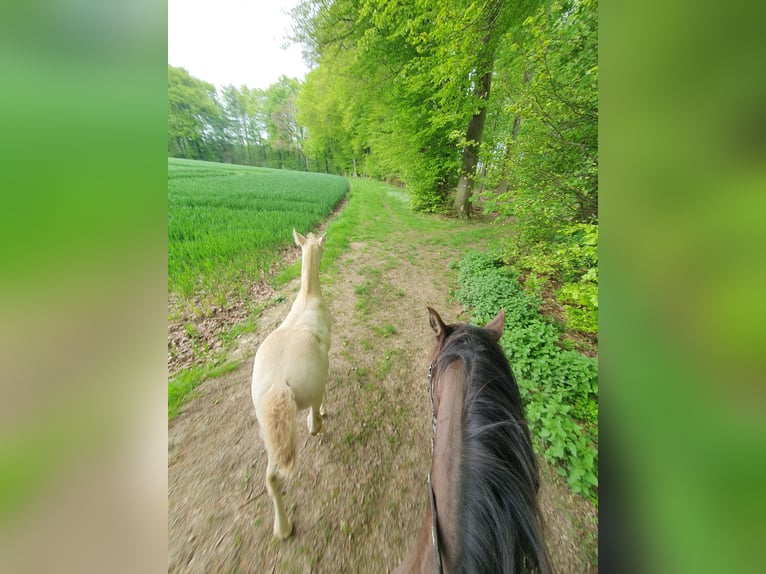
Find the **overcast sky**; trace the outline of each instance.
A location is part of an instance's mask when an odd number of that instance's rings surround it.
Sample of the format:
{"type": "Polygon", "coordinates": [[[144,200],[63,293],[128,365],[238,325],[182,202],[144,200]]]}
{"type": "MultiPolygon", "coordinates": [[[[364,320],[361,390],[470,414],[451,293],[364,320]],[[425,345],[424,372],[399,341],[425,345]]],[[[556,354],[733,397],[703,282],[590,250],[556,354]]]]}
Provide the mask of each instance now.
{"type": "Polygon", "coordinates": [[[191,75],[220,87],[231,83],[238,87],[244,84],[251,88],[265,88],[274,83],[282,74],[303,80],[308,69],[303,62],[300,45],[292,45],[286,50],[281,49],[291,25],[291,19],[288,12],[298,0],[168,0],[168,64],[188,70],[191,75]]]}

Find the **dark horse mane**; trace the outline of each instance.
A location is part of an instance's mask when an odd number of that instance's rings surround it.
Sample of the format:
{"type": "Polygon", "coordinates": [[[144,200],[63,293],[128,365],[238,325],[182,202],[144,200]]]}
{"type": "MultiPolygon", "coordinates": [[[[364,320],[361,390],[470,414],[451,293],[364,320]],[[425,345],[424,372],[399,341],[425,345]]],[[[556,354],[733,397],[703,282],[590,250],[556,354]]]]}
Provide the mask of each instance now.
{"type": "Polygon", "coordinates": [[[447,337],[436,361],[436,373],[443,373],[449,364],[456,360],[462,361],[465,369],[466,385],[463,412],[463,439],[458,492],[458,524],[457,572],[471,573],[524,572],[552,572],[542,532],[542,521],[537,502],[539,479],[537,463],[531,444],[518,387],[506,357],[489,330],[465,324],[447,326],[447,337]]]}

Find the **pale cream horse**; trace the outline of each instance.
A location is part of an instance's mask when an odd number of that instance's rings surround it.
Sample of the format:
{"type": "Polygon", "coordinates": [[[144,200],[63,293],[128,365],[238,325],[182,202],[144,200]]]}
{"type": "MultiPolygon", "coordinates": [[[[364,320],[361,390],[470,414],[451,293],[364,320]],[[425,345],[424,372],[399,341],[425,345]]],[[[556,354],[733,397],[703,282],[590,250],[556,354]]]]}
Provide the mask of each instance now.
{"type": "Polygon", "coordinates": [[[324,406],[325,386],[328,378],[331,319],[329,310],[322,297],[319,280],[319,271],[325,236],[317,237],[310,233],[305,237],[293,230],[295,242],[302,250],[301,287],[289,313],[281,325],[264,340],[255,355],[252,384],[252,397],[268,457],[266,485],[274,506],[274,535],[282,540],[292,533],[292,524],[286,516],[282,494],[283,480],[289,477],[293,469],[296,455],[296,433],[295,418],[298,411],[310,409],[307,421],[310,434],[315,435],[321,431],[324,406]]]}

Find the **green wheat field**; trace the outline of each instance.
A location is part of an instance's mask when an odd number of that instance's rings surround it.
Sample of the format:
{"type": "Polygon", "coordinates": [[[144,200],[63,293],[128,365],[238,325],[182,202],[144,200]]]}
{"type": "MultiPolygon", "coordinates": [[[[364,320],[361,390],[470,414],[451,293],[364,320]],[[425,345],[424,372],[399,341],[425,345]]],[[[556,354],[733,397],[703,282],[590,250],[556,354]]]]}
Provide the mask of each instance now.
{"type": "Polygon", "coordinates": [[[280,249],[293,243],[292,228],[305,233],[324,220],[343,199],[349,188],[348,180],[339,176],[168,158],[168,291],[182,297],[237,288],[238,283],[248,283],[262,276],[276,263],[280,249]]]}

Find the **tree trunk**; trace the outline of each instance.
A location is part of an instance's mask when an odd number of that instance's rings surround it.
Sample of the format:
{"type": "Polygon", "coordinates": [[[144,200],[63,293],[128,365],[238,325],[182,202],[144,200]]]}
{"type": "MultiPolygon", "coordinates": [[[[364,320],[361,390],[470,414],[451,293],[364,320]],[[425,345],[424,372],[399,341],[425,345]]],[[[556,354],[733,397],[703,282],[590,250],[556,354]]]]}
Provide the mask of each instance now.
{"type": "Polygon", "coordinates": [[[484,72],[474,90],[474,94],[481,102],[479,109],[472,117],[469,123],[466,135],[466,143],[463,153],[462,166],[454,204],[455,211],[460,218],[469,218],[471,213],[471,199],[478,162],[478,155],[483,133],[486,116],[486,103],[489,99],[492,78],[493,58],[489,58],[485,67],[484,72]]]}
{"type": "Polygon", "coordinates": [[[251,139],[248,127],[248,120],[246,115],[242,115],[242,121],[244,128],[246,149],[247,155],[247,159],[248,165],[254,165],[253,157],[252,154],[251,139]]]}

